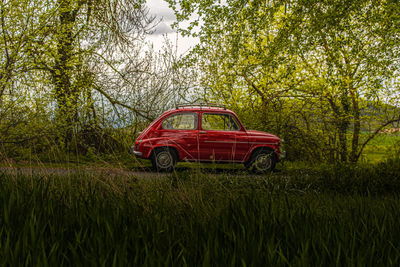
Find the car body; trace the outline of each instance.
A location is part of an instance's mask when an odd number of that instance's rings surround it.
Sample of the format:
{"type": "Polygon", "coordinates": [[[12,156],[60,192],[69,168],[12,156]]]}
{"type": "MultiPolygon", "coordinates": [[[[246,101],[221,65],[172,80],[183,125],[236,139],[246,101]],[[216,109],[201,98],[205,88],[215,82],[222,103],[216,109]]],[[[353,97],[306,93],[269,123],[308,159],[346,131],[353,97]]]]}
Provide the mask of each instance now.
{"type": "Polygon", "coordinates": [[[227,162],[243,163],[249,170],[260,173],[272,170],[283,155],[280,150],[281,141],[279,137],[269,133],[251,130],[246,130],[235,113],[224,107],[207,104],[209,105],[178,106],[174,109],[167,111],[154,121],[140,134],[131,150],[135,156],[145,159],[151,159],[154,168],[160,171],[171,171],[177,161],[187,161],[216,162],[220,163],[227,162]]]}

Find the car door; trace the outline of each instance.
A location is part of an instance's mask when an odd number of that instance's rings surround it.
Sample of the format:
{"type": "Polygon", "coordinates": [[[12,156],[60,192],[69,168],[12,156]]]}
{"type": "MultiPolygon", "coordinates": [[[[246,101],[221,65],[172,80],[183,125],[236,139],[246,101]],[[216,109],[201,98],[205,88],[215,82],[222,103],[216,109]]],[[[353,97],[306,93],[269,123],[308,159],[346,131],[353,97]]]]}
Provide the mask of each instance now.
{"type": "Polygon", "coordinates": [[[163,120],[160,126],[160,138],[166,142],[176,147],[182,159],[191,160],[189,161],[197,160],[198,156],[198,114],[195,112],[182,112],[180,113],[176,113],[169,116],[163,120]]]}
{"type": "Polygon", "coordinates": [[[247,135],[245,131],[238,122],[235,117],[228,113],[219,113],[205,112],[201,114],[201,124],[199,132],[199,153],[201,161],[227,161],[231,162],[238,161],[242,161],[248,150],[248,146],[247,135]]]}

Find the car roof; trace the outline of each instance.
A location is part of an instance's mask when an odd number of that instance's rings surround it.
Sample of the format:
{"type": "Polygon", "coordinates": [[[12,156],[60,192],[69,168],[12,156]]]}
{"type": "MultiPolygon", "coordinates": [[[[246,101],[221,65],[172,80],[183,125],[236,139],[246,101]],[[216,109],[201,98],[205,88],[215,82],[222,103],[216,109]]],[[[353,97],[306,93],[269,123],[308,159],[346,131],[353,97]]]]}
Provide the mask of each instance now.
{"type": "Polygon", "coordinates": [[[203,111],[221,113],[234,113],[233,111],[226,108],[221,107],[217,107],[199,106],[187,106],[183,107],[178,107],[167,111],[163,114],[170,113],[178,112],[182,111],[193,112],[203,111]]]}

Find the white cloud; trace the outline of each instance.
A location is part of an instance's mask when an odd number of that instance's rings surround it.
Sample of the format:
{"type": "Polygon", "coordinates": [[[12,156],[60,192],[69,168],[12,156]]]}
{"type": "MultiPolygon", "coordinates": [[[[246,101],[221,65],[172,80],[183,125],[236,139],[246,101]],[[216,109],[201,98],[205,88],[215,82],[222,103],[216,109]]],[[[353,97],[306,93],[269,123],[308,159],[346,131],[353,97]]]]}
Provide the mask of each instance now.
{"type": "Polygon", "coordinates": [[[174,30],[168,25],[164,22],[160,22],[155,29],[155,31],[150,34],[155,35],[157,35],[171,33],[175,32],[175,30],[174,30]]]}
{"type": "Polygon", "coordinates": [[[147,2],[147,6],[148,6],[150,10],[150,14],[156,16],[156,18],[161,19],[164,21],[171,22],[171,23],[175,21],[176,17],[173,11],[164,0],[148,0],[147,2]]]}
{"type": "MultiPolygon", "coordinates": [[[[183,37],[176,33],[176,30],[171,28],[172,23],[176,22],[176,17],[173,11],[164,0],[147,0],[146,6],[148,6],[150,14],[156,17],[156,20],[161,20],[159,24],[155,28],[153,33],[149,35],[147,39],[152,43],[155,50],[160,50],[164,42],[164,38],[167,37],[175,45],[177,45],[177,50],[179,55],[185,54],[199,42],[198,38],[192,37],[183,37]]],[[[187,22],[183,23],[186,24],[187,22]]]]}

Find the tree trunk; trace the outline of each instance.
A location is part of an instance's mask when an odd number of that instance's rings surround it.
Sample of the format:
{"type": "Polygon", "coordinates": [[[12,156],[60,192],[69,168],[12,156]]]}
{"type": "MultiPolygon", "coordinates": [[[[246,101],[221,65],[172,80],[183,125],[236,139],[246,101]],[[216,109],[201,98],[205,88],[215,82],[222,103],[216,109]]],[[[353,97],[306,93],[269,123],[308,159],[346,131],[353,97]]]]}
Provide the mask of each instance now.
{"type": "Polygon", "coordinates": [[[360,131],[361,127],[360,116],[360,110],[358,102],[358,97],[356,93],[353,88],[350,88],[350,92],[352,100],[353,112],[353,129],[352,146],[352,150],[350,156],[350,161],[353,162],[357,162],[358,158],[359,140],[360,131]]]}
{"type": "Polygon", "coordinates": [[[349,118],[350,105],[348,100],[348,94],[347,90],[344,90],[341,97],[341,101],[342,111],[340,115],[339,122],[338,132],[339,138],[339,148],[340,158],[342,162],[347,162],[348,158],[347,157],[347,133],[349,126],[350,123],[349,118]]]}
{"type": "Polygon", "coordinates": [[[347,143],[346,136],[347,128],[347,124],[344,119],[341,119],[338,129],[339,143],[339,150],[340,160],[344,162],[348,161],[347,160],[347,143]]]}
{"type": "Polygon", "coordinates": [[[73,138],[73,132],[77,119],[77,98],[78,96],[76,90],[71,83],[71,72],[73,64],[73,29],[75,21],[75,15],[72,8],[72,1],[68,0],[58,0],[60,6],[58,15],[59,21],[59,25],[57,35],[57,51],[53,73],[53,78],[55,86],[55,95],[57,102],[57,121],[62,132],[61,133],[64,138],[65,144],[67,147],[73,138]]]}

